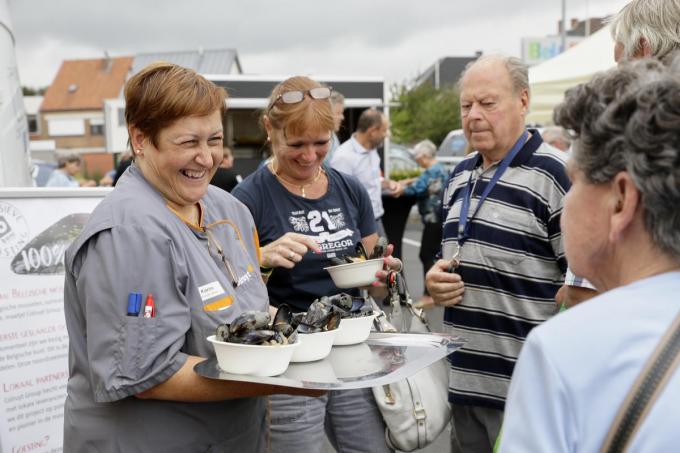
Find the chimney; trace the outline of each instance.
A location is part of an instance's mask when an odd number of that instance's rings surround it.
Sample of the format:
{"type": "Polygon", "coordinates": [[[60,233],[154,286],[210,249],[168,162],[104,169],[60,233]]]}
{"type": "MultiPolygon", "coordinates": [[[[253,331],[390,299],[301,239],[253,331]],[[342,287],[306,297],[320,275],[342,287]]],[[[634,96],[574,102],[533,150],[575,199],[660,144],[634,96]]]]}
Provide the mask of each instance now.
{"type": "Polygon", "coordinates": [[[106,72],[111,72],[113,62],[107,50],[104,51],[103,71],[106,72]]]}

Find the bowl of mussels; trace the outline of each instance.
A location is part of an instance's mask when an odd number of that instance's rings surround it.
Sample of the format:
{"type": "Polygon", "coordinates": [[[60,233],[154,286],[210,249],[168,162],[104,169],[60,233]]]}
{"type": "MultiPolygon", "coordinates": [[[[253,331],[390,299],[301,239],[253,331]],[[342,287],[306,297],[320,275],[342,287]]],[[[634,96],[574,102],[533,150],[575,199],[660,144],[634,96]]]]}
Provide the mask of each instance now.
{"type": "Polygon", "coordinates": [[[283,373],[287,369],[294,352],[301,344],[298,340],[297,330],[290,325],[291,315],[290,307],[284,306],[277,311],[273,321],[268,312],[248,311],[241,314],[228,324],[222,324],[217,327],[215,335],[206,338],[214,347],[219,367],[226,372],[236,374],[245,374],[264,377],[275,376],[283,373]]]}
{"type": "Polygon", "coordinates": [[[341,293],[333,296],[320,298],[311,305],[310,310],[316,303],[332,307],[331,311],[340,315],[340,321],[333,341],[333,345],[351,345],[360,343],[366,340],[369,336],[375,315],[372,304],[366,299],[362,297],[354,297],[345,293],[341,293]]]}
{"type": "Polygon", "coordinates": [[[330,258],[331,266],[323,268],[329,272],[329,273],[335,285],[339,288],[353,288],[366,286],[370,285],[377,280],[375,274],[382,269],[384,264],[383,255],[387,245],[387,240],[380,237],[372,253],[368,254],[362,243],[358,242],[353,256],[347,255],[343,255],[339,257],[330,258]]]}

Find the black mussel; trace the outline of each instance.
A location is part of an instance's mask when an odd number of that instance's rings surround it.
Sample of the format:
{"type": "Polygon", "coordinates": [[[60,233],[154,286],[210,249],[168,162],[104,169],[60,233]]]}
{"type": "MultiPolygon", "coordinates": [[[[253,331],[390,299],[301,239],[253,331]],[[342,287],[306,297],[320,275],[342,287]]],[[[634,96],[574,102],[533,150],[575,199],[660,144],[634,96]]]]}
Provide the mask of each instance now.
{"type": "Polygon", "coordinates": [[[320,299],[314,301],[310,306],[301,322],[308,325],[318,327],[322,327],[326,322],[331,313],[331,309],[332,305],[328,302],[328,297],[325,296],[320,299]]]}
{"type": "Polygon", "coordinates": [[[307,334],[320,332],[323,330],[322,327],[319,327],[308,324],[302,323],[300,324],[299,324],[297,328],[297,332],[303,334],[307,334]]]}
{"type": "Polygon", "coordinates": [[[331,296],[329,299],[332,305],[340,308],[345,311],[351,310],[353,303],[353,299],[351,295],[345,293],[342,293],[331,296]]]}
{"type": "Polygon", "coordinates": [[[217,328],[216,330],[215,337],[216,340],[225,342],[230,340],[229,339],[229,324],[220,324],[217,328]]]}
{"type": "Polygon", "coordinates": [[[380,237],[376,243],[370,256],[371,259],[379,258],[384,256],[386,250],[389,243],[388,242],[387,238],[383,237],[380,237]]]}
{"type": "Polygon", "coordinates": [[[277,336],[277,332],[270,330],[252,330],[247,332],[242,336],[240,337],[241,343],[245,344],[258,345],[268,343],[277,336]]]}
{"type": "Polygon", "coordinates": [[[237,336],[244,336],[247,332],[268,327],[271,319],[269,313],[257,311],[246,311],[233,320],[229,327],[230,334],[234,334],[237,336]]]}
{"type": "Polygon", "coordinates": [[[366,249],[361,241],[360,241],[356,244],[355,249],[355,253],[357,257],[362,258],[365,260],[368,259],[369,256],[366,249]]]}
{"type": "Polygon", "coordinates": [[[281,304],[278,308],[273,321],[272,329],[283,334],[283,335],[288,336],[293,332],[294,328],[292,325],[293,321],[293,316],[292,309],[287,304],[281,304]]]}
{"type": "Polygon", "coordinates": [[[326,324],[325,330],[330,331],[330,330],[334,330],[338,328],[342,319],[342,315],[338,312],[334,312],[329,318],[326,324]]]}
{"type": "Polygon", "coordinates": [[[359,312],[363,307],[368,305],[369,304],[365,304],[365,299],[361,297],[356,297],[352,299],[351,307],[350,307],[349,311],[353,313],[355,312],[359,312]]]}

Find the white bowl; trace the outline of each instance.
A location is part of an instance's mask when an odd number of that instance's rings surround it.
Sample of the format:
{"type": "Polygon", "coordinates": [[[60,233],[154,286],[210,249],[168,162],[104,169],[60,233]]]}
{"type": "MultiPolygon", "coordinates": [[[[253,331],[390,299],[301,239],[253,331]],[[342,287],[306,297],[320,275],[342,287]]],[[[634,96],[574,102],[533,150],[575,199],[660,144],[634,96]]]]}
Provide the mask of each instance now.
{"type": "Polygon", "coordinates": [[[301,345],[293,351],[291,362],[309,362],[323,359],[328,356],[332,348],[335,336],[339,329],[332,330],[313,333],[298,333],[297,341],[301,345]]]}
{"type": "Polygon", "coordinates": [[[384,261],[383,257],[374,259],[339,265],[323,268],[328,271],[335,285],[339,288],[351,288],[367,286],[377,280],[375,274],[383,268],[384,261]]]}
{"type": "Polygon", "coordinates": [[[333,345],[352,345],[361,343],[367,339],[370,333],[375,314],[367,316],[363,316],[354,318],[344,318],[342,319],[338,328],[338,332],[335,337],[333,345]]]}
{"type": "Polygon", "coordinates": [[[253,345],[232,343],[216,340],[214,334],[206,339],[213,344],[219,366],[225,372],[236,374],[245,374],[264,377],[275,376],[283,373],[287,368],[294,352],[300,345],[299,341],[295,343],[286,345],[253,345]]]}

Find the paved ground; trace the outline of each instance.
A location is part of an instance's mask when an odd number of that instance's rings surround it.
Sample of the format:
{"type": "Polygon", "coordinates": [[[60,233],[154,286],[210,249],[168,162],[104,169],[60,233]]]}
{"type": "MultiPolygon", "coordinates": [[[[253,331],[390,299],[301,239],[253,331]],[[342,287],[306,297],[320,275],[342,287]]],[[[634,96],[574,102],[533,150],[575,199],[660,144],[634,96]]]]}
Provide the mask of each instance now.
{"type": "MultiPolygon", "coordinates": [[[[412,217],[407,226],[404,238],[403,249],[403,259],[405,266],[404,272],[407,278],[407,282],[410,294],[416,300],[422,295],[423,287],[423,275],[422,266],[418,257],[422,227],[418,217],[412,217]]],[[[438,439],[431,445],[427,448],[417,451],[423,453],[450,453],[449,429],[446,429],[438,439]]],[[[429,318],[432,329],[436,331],[441,331],[443,311],[436,308],[429,312],[429,318]]],[[[335,449],[328,442],[321,453],[334,453],[335,449]]]]}

